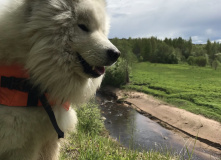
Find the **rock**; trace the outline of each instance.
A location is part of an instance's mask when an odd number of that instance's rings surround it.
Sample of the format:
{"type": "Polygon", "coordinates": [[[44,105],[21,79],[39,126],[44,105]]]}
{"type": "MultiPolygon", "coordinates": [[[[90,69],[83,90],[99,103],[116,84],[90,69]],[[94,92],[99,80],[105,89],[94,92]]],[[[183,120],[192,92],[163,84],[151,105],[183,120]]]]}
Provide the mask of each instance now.
{"type": "Polygon", "coordinates": [[[103,116],[102,115],[101,120],[105,121],[107,119],[103,116]]]}
{"type": "Polygon", "coordinates": [[[169,137],[164,137],[165,140],[169,139],[167,138],[169,137]]]}
{"type": "Polygon", "coordinates": [[[120,113],[115,116],[119,117],[124,116],[122,115],[124,114],[120,113]]]}

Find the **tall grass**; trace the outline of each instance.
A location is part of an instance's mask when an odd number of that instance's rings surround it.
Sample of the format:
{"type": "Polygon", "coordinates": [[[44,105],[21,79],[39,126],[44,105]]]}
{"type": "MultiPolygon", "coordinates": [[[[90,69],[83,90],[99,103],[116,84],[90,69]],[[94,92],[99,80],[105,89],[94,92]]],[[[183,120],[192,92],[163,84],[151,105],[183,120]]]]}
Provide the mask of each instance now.
{"type": "Polygon", "coordinates": [[[159,152],[153,151],[146,152],[146,151],[141,152],[125,148],[116,141],[111,138],[105,130],[103,122],[100,116],[100,111],[95,103],[89,103],[88,105],[84,105],[77,110],[78,119],[80,123],[78,125],[77,133],[71,133],[68,139],[64,142],[62,147],[61,152],[60,160],[76,160],[74,159],[81,160],[142,160],[140,159],[149,160],[167,160],[176,159],[172,152],[168,151],[163,154],[159,152]]]}
{"type": "Polygon", "coordinates": [[[103,131],[104,129],[104,124],[102,120],[101,121],[100,110],[95,102],[90,102],[92,103],[85,104],[78,109],[77,112],[78,120],[79,122],[77,128],[78,128],[78,132],[84,133],[89,135],[90,136],[97,135],[103,131]]]}

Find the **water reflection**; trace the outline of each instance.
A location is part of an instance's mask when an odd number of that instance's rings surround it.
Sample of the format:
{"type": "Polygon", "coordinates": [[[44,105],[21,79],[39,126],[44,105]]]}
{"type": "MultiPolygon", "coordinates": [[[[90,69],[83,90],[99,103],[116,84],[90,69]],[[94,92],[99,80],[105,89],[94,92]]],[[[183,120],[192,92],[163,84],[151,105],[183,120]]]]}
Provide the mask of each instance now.
{"type": "MultiPolygon", "coordinates": [[[[185,139],[174,132],[171,131],[164,128],[157,123],[142,115],[133,109],[114,103],[110,101],[105,101],[103,96],[100,100],[101,105],[102,115],[106,118],[105,125],[111,136],[117,139],[120,143],[129,148],[140,150],[144,150],[148,151],[153,149],[158,150],[163,152],[167,150],[175,152],[179,155],[186,155],[183,157],[188,158],[188,155],[185,148],[188,147],[190,153],[193,150],[194,140],[189,140],[185,139]]],[[[195,151],[192,159],[197,160],[208,160],[208,156],[213,153],[197,148],[195,151]],[[209,153],[206,156],[205,153],[209,153]]]]}

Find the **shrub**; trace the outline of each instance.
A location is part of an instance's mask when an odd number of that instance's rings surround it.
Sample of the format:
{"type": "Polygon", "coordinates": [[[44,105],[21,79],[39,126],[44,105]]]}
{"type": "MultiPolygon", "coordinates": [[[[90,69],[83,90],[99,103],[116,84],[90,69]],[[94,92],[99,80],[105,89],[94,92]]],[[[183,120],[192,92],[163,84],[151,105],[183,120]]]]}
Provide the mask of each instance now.
{"type": "Polygon", "coordinates": [[[150,62],[155,63],[174,64],[178,64],[178,59],[179,61],[178,56],[178,50],[176,50],[170,46],[169,46],[165,43],[161,43],[157,45],[159,46],[158,47],[152,56],[151,60],[150,61],[150,62]]]}
{"type": "Polygon", "coordinates": [[[187,60],[187,63],[190,65],[195,65],[195,57],[191,56],[189,56],[187,60]]]}
{"type": "Polygon", "coordinates": [[[106,85],[110,85],[116,87],[120,87],[122,85],[127,83],[127,77],[129,73],[129,68],[126,60],[125,60],[121,58],[120,58],[115,65],[111,66],[112,67],[107,68],[105,76],[102,84],[103,86],[106,85]]]}
{"type": "Polygon", "coordinates": [[[200,66],[201,67],[205,67],[207,63],[207,61],[206,57],[200,56],[198,57],[196,57],[195,60],[196,65],[200,66]]]}
{"type": "Polygon", "coordinates": [[[205,67],[207,64],[207,58],[203,56],[196,57],[190,56],[189,57],[187,60],[187,63],[190,65],[196,65],[201,67],[205,67]]]}

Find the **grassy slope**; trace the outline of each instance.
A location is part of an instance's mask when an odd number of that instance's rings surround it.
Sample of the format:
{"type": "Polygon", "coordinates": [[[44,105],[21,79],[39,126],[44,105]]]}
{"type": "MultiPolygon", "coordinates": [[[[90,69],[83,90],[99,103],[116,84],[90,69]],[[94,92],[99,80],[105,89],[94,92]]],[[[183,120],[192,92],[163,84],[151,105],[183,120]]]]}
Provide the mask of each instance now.
{"type": "Polygon", "coordinates": [[[97,107],[97,105],[93,103],[89,103],[88,105],[84,105],[79,109],[77,111],[79,122],[77,129],[77,133],[72,133],[68,139],[62,146],[60,160],[118,160],[138,160],[142,159],[149,160],[159,160],[157,159],[163,160],[180,159],[179,155],[175,157],[176,154],[169,150],[165,153],[161,153],[156,151],[140,152],[124,148],[120,144],[109,137],[104,128],[104,124],[100,118],[100,111],[97,107]]]}
{"type": "Polygon", "coordinates": [[[197,114],[201,114],[209,118],[211,118],[221,122],[221,70],[214,70],[208,67],[196,67],[185,65],[154,64],[148,63],[138,63],[134,65],[132,71],[131,82],[126,88],[134,89],[162,98],[168,102],[173,104],[179,107],[195,113],[197,114]]]}
{"type": "Polygon", "coordinates": [[[80,132],[77,133],[79,134],[72,134],[67,143],[63,145],[61,152],[61,155],[60,160],[143,160],[141,159],[150,160],[178,160],[180,156],[175,156],[175,154],[168,150],[167,152],[162,154],[162,153],[154,151],[144,152],[140,152],[133,150],[127,149],[123,147],[117,142],[112,139],[107,137],[108,136],[97,135],[91,136],[91,135],[80,132]]]}

